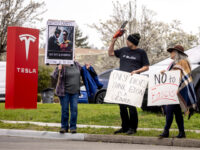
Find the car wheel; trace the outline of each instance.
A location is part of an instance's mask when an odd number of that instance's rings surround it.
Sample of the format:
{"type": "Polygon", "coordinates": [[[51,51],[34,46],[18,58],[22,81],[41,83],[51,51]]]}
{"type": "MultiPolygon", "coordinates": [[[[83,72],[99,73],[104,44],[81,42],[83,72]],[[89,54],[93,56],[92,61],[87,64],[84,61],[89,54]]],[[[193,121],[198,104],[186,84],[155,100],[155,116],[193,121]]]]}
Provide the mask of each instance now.
{"type": "Polygon", "coordinates": [[[97,104],[101,104],[104,103],[104,98],[106,94],[106,91],[103,91],[99,93],[96,95],[95,101],[97,104]]]}

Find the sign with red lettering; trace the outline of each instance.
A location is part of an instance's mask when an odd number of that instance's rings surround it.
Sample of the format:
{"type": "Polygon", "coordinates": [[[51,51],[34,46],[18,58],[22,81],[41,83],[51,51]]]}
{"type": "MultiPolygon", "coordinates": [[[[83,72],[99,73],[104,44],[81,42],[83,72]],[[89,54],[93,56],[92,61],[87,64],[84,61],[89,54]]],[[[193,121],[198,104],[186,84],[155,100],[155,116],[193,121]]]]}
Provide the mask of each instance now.
{"type": "Polygon", "coordinates": [[[19,27],[8,27],[7,40],[7,54],[6,77],[6,91],[5,108],[8,109],[14,109],[18,108],[33,109],[37,108],[37,97],[38,75],[38,57],[39,35],[39,30],[35,29],[19,27]]]}
{"type": "Polygon", "coordinates": [[[172,104],[179,104],[178,95],[177,97],[177,92],[180,80],[180,71],[168,71],[163,74],[151,74],[149,75],[149,79],[148,98],[148,106],[158,106],[172,104]]]}

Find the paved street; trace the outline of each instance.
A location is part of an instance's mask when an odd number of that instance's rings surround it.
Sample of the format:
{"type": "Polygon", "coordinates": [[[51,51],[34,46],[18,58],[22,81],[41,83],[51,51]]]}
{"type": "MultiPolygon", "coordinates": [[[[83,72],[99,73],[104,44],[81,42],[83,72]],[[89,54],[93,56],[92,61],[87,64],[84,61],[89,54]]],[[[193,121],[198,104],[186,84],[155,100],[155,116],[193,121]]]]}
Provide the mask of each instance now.
{"type": "Polygon", "coordinates": [[[200,150],[200,148],[192,148],[176,147],[162,146],[144,145],[132,144],[112,143],[92,142],[69,141],[63,140],[54,140],[40,139],[32,138],[14,137],[4,136],[0,136],[0,150],[36,150],[40,149],[41,150],[200,150]]]}

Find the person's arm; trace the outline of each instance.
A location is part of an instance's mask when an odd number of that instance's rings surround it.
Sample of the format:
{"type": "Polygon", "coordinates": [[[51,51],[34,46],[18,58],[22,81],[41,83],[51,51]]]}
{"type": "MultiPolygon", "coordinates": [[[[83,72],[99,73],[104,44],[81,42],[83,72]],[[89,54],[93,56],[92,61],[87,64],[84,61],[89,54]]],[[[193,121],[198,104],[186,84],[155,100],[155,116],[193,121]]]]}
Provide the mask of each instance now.
{"type": "Polygon", "coordinates": [[[108,54],[110,56],[114,56],[114,46],[117,39],[118,38],[113,38],[111,43],[109,47],[108,54]]]}
{"type": "Polygon", "coordinates": [[[52,78],[57,80],[58,79],[59,71],[60,69],[61,71],[60,66],[59,64],[55,69],[53,73],[51,75],[52,78]]]}
{"type": "Polygon", "coordinates": [[[136,74],[142,73],[143,72],[149,70],[149,66],[143,66],[143,67],[137,70],[132,71],[131,74],[131,75],[136,74]]]}

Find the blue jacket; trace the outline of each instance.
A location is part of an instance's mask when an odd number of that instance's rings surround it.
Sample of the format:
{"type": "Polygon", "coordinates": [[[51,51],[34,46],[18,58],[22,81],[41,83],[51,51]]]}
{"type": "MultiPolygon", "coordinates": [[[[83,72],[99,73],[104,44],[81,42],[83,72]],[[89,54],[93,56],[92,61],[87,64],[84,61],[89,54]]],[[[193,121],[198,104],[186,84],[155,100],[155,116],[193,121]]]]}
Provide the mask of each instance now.
{"type": "Polygon", "coordinates": [[[85,65],[84,67],[83,65],[82,70],[82,76],[84,84],[85,85],[88,96],[88,98],[93,98],[95,96],[96,90],[102,88],[103,86],[103,84],[99,82],[99,80],[93,67],[91,65],[88,70],[85,65]]]}

